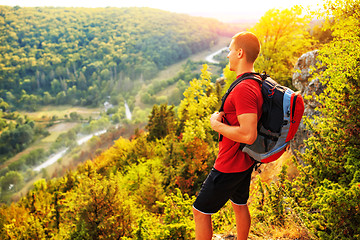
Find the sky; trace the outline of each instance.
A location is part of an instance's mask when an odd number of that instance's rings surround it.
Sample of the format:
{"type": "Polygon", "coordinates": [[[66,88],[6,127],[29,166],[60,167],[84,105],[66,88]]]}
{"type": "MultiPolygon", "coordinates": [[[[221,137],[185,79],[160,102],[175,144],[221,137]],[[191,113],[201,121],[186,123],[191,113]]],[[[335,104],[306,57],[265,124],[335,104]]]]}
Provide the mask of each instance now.
{"type": "Polygon", "coordinates": [[[258,20],[266,11],[273,8],[280,9],[290,8],[295,5],[300,5],[305,7],[309,6],[313,9],[323,5],[324,0],[278,0],[274,1],[268,0],[178,0],[176,1],[166,0],[86,0],[0,0],[0,5],[4,5],[13,6],[17,5],[21,7],[49,6],[60,7],[148,7],[160,9],[172,12],[183,13],[197,16],[201,16],[215,18],[225,22],[248,21],[258,20]]]}

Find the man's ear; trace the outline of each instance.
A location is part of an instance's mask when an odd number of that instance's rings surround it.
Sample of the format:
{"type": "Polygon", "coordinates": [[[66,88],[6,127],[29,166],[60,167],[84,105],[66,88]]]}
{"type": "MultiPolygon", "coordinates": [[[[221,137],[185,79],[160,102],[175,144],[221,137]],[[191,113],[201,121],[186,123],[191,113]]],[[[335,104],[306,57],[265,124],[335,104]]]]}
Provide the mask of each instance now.
{"type": "Polygon", "coordinates": [[[239,59],[243,57],[244,53],[243,49],[240,48],[238,51],[238,57],[239,59]]]}

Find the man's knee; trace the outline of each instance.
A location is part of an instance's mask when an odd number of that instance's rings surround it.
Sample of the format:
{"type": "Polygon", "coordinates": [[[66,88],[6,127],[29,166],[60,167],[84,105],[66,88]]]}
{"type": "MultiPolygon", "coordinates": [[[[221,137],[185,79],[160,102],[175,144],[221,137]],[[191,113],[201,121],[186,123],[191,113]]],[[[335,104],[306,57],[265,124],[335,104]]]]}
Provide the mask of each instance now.
{"type": "Polygon", "coordinates": [[[206,214],[201,212],[195,208],[193,207],[192,209],[195,221],[208,220],[210,218],[211,220],[211,216],[210,214],[206,214]]]}
{"type": "Polygon", "coordinates": [[[247,212],[249,211],[248,206],[247,204],[236,204],[232,202],[231,202],[233,209],[236,212],[234,213],[241,212],[247,212]]]}

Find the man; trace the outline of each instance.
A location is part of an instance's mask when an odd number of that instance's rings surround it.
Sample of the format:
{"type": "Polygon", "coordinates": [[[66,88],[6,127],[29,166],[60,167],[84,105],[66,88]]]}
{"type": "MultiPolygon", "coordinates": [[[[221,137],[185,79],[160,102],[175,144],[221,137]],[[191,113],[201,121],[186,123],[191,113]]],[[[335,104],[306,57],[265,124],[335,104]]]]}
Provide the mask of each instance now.
{"type": "MultiPolygon", "coordinates": [[[[247,204],[249,196],[249,188],[254,162],[248,155],[239,149],[240,143],[251,144],[256,140],[257,134],[257,123],[261,116],[263,100],[259,83],[251,79],[245,79],[234,88],[228,96],[225,102],[223,112],[216,112],[210,117],[211,128],[223,136],[219,144],[219,153],[213,168],[205,181],[193,206],[193,211],[195,223],[195,232],[197,240],[207,239],[212,239],[212,227],[211,214],[216,213],[230,198],[236,218],[237,238],[239,240],[247,239],[249,232],[251,220],[247,204]]],[[[228,55],[230,70],[236,72],[238,79],[243,73],[254,72],[254,63],[260,51],[260,45],[259,41],[255,35],[249,32],[242,32],[237,34],[233,37],[229,47],[230,51],[228,55]]]]}

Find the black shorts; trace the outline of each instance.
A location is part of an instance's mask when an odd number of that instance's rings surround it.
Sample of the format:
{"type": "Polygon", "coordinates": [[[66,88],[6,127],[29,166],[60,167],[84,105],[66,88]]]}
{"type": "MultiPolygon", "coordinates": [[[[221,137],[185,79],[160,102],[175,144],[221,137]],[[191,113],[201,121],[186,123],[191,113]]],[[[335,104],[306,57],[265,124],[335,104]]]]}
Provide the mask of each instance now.
{"type": "Polygon", "coordinates": [[[253,166],[247,170],[243,172],[233,173],[223,173],[213,168],[208,176],[202,185],[201,189],[193,205],[195,209],[205,214],[213,214],[220,210],[225,204],[229,199],[235,204],[240,205],[246,205],[249,197],[249,191],[251,176],[253,170],[253,166]]]}

